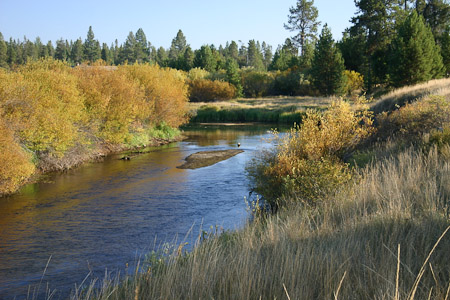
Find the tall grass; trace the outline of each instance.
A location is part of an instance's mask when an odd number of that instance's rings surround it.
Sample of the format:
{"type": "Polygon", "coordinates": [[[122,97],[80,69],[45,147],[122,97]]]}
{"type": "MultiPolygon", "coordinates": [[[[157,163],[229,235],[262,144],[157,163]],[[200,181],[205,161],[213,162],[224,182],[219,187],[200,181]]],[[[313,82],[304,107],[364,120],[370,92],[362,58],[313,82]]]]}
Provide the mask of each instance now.
{"type": "Polygon", "coordinates": [[[411,86],[407,86],[400,88],[394,90],[382,96],[375,101],[372,105],[371,109],[377,114],[382,112],[395,110],[398,106],[402,106],[408,103],[416,101],[418,99],[424,98],[430,95],[436,95],[443,96],[447,98],[450,97],[450,78],[446,78],[442,79],[432,80],[427,82],[411,86]]]}
{"type": "Polygon", "coordinates": [[[426,154],[408,150],[386,161],[378,163],[364,169],[351,187],[338,193],[314,209],[288,207],[277,214],[260,222],[254,222],[238,232],[214,235],[199,245],[190,253],[181,253],[180,249],[174,248],[173,254],[143,270],[130,280],[120,282],[110,279],[105,280],[100,290],[87,289],[74,295],[72,299],[288,299],[367,299],[448,299],[448,288],[450,281],[450,261],[448,255],[450,236],[445,235],[437,245],[430,258],[426,260],[436,242],[449,224],[448,217],[448,207],[450,196],[450,163],[433,150],[426,154]],[[425,261],[427,262],[415,292],[415,282],[425,261]]]}

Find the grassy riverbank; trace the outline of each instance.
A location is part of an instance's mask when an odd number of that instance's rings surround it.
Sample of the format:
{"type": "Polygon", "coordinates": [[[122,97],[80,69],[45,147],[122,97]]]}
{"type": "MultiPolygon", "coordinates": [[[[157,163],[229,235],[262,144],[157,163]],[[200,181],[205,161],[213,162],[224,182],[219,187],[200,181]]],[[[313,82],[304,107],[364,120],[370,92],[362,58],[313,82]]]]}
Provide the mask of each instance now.
{"type": "Polygon", "coordinates": [[[195,123],[234,122],[257,122],[286,124],[301,123],[307,109],[312,108],[323,109],[332,102],[331,98],[294,97],[279,96],[281,97],[248,98],[244,98],[227,101],[211,102],[192,102],[188,105],[192,115],[191,123],[195,123]]]}
{"type": "MultiPolygon", "coordinates": [[[[219,234],[201,235],[197,246],[190,252],[185,252],[181,246],[150,255],[141,265],[141,272],[124,280],[105,279],[101,289],[94,289],[94,285],[75,292],[74,299],[412,299],[450,299],[450,262],[447,257],[450,246],[449,220],[450,182],[450,98],[445,92],[440,95],[416,98],[412,103],[375,116],[376,122],[372,126],[370,113],[362,115],[351,110],[343,103],[336,104],[327,111],[340,113],[310,113],[301,128],[292,131],[290,137],[281,139],[272,153],[264,153],[249,167],[267,173],[253,173],[254,183],[270,204],[277,207],[277,214],[268,214],[256,204],[251,205],[254,221],[241,230],[219,234]],[[301,177],[304,170],[318,171],[319,176],[301,177]],[[277,168],[296,164],[305,167],[301,170],[277,168]],[[267,174],[280,176],[278,181],[263,177],[267,174]],[[351,128],[349,134],[343,135],[339,128],[351,128]],[[306,143],[299,134],[311,133],[306,143]],[[279,190],[276,196],[266,190],[279,190]],[[327,153],[316,159],[316,153],[327,153]],[[333,184],[341,180],[346,184],[333,184]],[[280,170],[276,174],[269,170],[280,170]]],[[[376,104],[393,99],[387,97],[376,104]]],[[[408,97],[405,91],[400,98],[408,97]]]]}

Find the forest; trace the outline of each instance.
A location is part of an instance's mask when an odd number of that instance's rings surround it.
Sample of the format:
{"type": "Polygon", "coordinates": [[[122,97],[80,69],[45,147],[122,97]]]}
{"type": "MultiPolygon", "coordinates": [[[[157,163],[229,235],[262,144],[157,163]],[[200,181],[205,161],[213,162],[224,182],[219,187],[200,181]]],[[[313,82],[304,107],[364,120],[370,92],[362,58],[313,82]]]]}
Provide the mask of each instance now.
{"type": "Polygon", "coordinates": [[[352,26],[346,29],[341,40],[334,41],[329,27],[317,21],[318,11],[311,1],[301,1],[291,8],[285,28],[295,34],[274,50],[265,42],[251,40],[246,43],[231,41],[222,46],[205,44],[198,49],[192,49],[181,29],[176,34],[169,48],[152,46],[142,28],[130,33],[121,45],[117,39],[110,46],[95,39],[93,28],[89,27],[85,40],[80,38],[75,41],[62,39],[45,43],[36,37],[36,41],[12,39],[6,42],[0,32],[0,67],[13,69],[17,66],[40,58],[51,57],[74,66],[84,63],[93,63],[101,59],[108,65],[147,63],[187,71],[200,68],[208,72],[204,77],[208,80],[228,82],[236,88],[235,96],[245,96],[343,94],[360,87],[360,79],[364,80],[364,89],[369,92],[380,86],[399,87],[446,76],[450,73],[450,6],[445,0],[398,0],[370,1],[355,1],[357,12],[351,20],[352,26]],[[324,25],[319,34],[318,27],[324,25]]]}

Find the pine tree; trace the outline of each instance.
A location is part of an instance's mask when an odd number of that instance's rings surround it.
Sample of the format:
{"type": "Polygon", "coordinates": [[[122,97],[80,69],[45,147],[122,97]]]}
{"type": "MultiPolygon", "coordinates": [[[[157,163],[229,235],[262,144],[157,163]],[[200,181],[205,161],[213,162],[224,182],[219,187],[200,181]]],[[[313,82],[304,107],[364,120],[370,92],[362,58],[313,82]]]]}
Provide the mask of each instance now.
{"type": "Polygon", "coordinates": [[[91,62],[95,62],[96,60],[100,59],[101,53],[99,42],[95,40],[95,37],[92,28],[92,26],[90,26],[87,34],[87,38],[86,38],[83,46],[84,48],[83,52],[84,56],[84,60],[85,59],[91,62]]]}
{"type": "Polygon", "coordinates": [[[137,47],[136,46],[137,43],[134,34],[130,31],[128,36],[123,47],[123,49],[121,53],[121,61],[123,62],[127,61],[127,62],[132,64],[132,63],[136,62],[137,59],[135,51],[137,47]]]}
{"type": "Polygon", "coordinates": [[[168,57],[167,52],[163,47],[159,47],[157,51],[156,58],[156,62],[157,62],[159,66],[163,67],[167,66],[168,62],[168,57]]]}
{"type": "Polygon", "coordinates": [[[265,70],[268,70],[273,57],[272,48],[272,47],[264,42],[262,43],[263,61],[265,70]]]}
{"type": "Polygon", "coordinates": [[[11,38],[10,38],[9,42],[7,46],[7,61],[10,66],[17,64],[17,56],[18,56],[17,52],[17,48],[16,41],[11,38]]]}
{"type": "Polygon", "coordinates": [[[190,46],[187,46],[183,57],[183,70],[188,71],[193,68],[194,64],[195,55],[193,51],[190,46]]]}
{"type": "Polygon", "coordinates": [[[318,15],[318,11],[314,4],[314,0],[297,0],[296,6],[289,9],[290,14],[288,17],[288,24],[284,24],[285,29],[299,33],[293,37],[294,40],[298,45],[301,50],[301,55],[305,54],[304,53],[304,46],[306,42],[309,38],[315,38],[317,31],[317,29],[320,24],[317,20],[318,15]]]}
{"type": "Polygon", "coordinates": [[[228,47],[226,47],[226,57],[228,58],[232,58],[237,61],[238,61],[239,57],[239,48],[236,42],[232,40],[228,47]]]}
{"type": "Polygon", "coordinates": [[[109,65],[113,64],[113,58],[112,53],[110,49],[106,43],[103,43],[102,46],[101,55],[101,59],[107,63],[109,65]]]}
{"type": "Polygon", "coordinates": [[[25,62],[35,60],[38,58],[38,52],[36,48],[34,43],[29,40],[25,38],[25,40],[23,44],[23,61],[25,62]]]}
{"type": "Polygon", "coordinates": [[[186,38],[181,30],[180,29],[177,33],[176,37],[172,40],[171,46],[169,50],[169,54],[168,55],[170,60],[177,60],[180,55],[184,55],[187,45],[186,38]]]}
{"type": "Polygon", "coordinates": [[[395,18],[396,16],[394,7],[398,5],[397,0],[355,0],[355,4],[358,9],[358,15],[352,18],[353,27],[350,29],[353,36],[361,36],[357,39],[364,39],[364,45],[367,65],[362,68],[366,70],[365,78],[367,79],[368,90],[370,90],[374,84],[386,82],[387,68],[387,60],[388,56],[386,51],[395,33],[395,18]]]}
{"type": "Polygon", "coordinates": [[[216,60],[215,60],[212,52],[210,46],[206,45],[203,45],[200,49],[195,52],[194,67],[197,67],[202,68],[210,72],[212,72],[216,70],[216,64],[217,64],[216,60]]]}
{"type": "Polygon", "coordinates": [[[136,33],[135,36],[136,43],[135,46],[135,54],[136,60],[140,63],[149,61],[150,51],[150,44],[147,40],[146,36],[142,28],[139,28],[136,33]]]}
{"type": "Polygon", "coordinates": [[[443,68],[442,57],[438,46],[436,44],[431,29],[425,25],[422,16],[420,16],[414,10],[401,25],[398,31],[397,37],[393,40],[391,54],[390,73],[393,86],[399,86],[415,84],[421,82],[440,77],[443,72],[443,68]]]}
{"type": "Polygon", "coordinates": [[[248,66],[252,67],[256,70],[260,71],[264,70],[263,57],[261,52],[259,48],[258,50],[257,44],[254,40],[250,40],[248,46],[248,66]]]}
{"type": "Polygon", "coordinates": [[[2,34],[0,32],[0,68],[6,68],[8,67],[7,60],[7,46],[2,34]]]}
{"type": "Polygon", "coordinates": [[[445,69],[445,73],[447,77],[450,76],[450,26],[448,26],[441,38],[441,53],[443,58],[443,62],[445,69]]]}
{"type": "Polygon", "coordinates": [[[241,77],[239,73],[239,66],[236,60],[230,57],[226,59],[225,70],[226,68],[227,81],[231,84],[235,86],[236,90],[236,96],[238,97],[242,97],[243,93],[243,89],[241,81],[241,77]]]}
{"type": "Polygon", "coordinates": [[[419,14],[423,15],[426,22],[430,27],[435,38],[435,39],[439,39],[444,32],[447,26],[450,25],[450,5],[444,0],[428,0],[425,5],[421,4],[421,9],[419,10],[419,14]]]}
{"type": "Polygon", "coordinates": [[[67,50],[65,41],[62,38],[56,41],[55,55],[55,59],[66,61],[68,57],[67,56],[67,50]]]}
{"type": "Polygon", "coordinates": [[[311,73],[314,85],[319,92],[326,95],[340,94],[344,83],[344,77],[343,73],[344,69],[344,62],[341,54],[334,42],[331,31],[326,23],[322,30],[322,32],[316,45],[314,53],[314,58],[312,62],[311,73]]]}
{"type": "Polygon", "coordinates": [[[82,63],[83,57],[83,44],[81,38],[80,38],[76,40],[72,47],[70,56],[70,60],[71,60],[73,64],[77,65],[82,63]]]}

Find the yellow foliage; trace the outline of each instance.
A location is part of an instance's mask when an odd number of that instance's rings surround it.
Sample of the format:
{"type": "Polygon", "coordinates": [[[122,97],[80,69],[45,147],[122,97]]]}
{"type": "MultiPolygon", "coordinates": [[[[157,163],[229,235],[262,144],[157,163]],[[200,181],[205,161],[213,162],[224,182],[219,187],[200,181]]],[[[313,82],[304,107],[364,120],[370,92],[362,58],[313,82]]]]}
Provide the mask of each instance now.
{"type": "Polygon", "coordinates": [[[77,88],[77,80],[70,72],[70,67],[63,62],[50,59],[46,59],[35,62],[31,62],[19,68],[17,72],[2,75],[3,77],[0,83],[0,104],[3,109],[5,119],[18,134],[23,142],[30,150],[51,153],[49,154],[60,156],[79,139],[78,127],[85,119],[83,100],[77,88]]]}
{"type": "Polygon", "coordinates": [[[144,91],[146,103],[151,114],[148,116],[147,121],[152,124],[157,125],[164,121],[168,125],[172,127],[178,127],[188,121],[187,113],[188,109],[187,105],[188,101],[187,95],[188,93],[185,75],[180,71],[174,69],[162,68],[156,65],[140,64],[130,65],[120,66],[117,72],[128,75],[127,77],[138,82],[144,91]]]}
{"type": "Polygon", "coordinates": [[[144,93],[138,82],[131,80],[124,74],[104,66],[97,65],[77,68],[72,72],[79,78],[78,87],[83,92],[85,106],[90,122],[90,127],[93,133],[97,133],[99,137],[110,143],[125,143],[130,137],[130,132],[137,126],[147,118],[150,113],[150,109],[145,100],[144,93]]]}
{"type": "Polygon", "coordinates": [[[206,79],[210,74],[209,72],[201,68],[197,68],[199,67],[189,70],[187,77],[190,80],[206,79]]]}
{"type": "Polygon", "coordinates": [[[343,89],[345,94],[349,94],[349,95],[361,90],[363,88],[364,84],[364,80],[363,75],[355,71],[344,70],[344,75],[346,79],[345,81],[345,85],[343,89]]]}
{"type": "Polygon", "coordinates": [[[217,80],[213,81],[205,79],[199,79],[190,81],[190,97],[191,101],[195,101],[200,102],[216,100],[228,100],[234,98],[236,93],[236,88],[232,85],[230,83],[217,80]]]}
{"type": "Polygon", "coordinates": [[[277,138],[277,146],[275,152],[266,154],[255,166],[249,168],[249,172],[257,186],[256,189],[271,201],[283,195],[289,195],[304,202],[313,203],[348,181],[351,177],[351,173],[347,165],[340,161],[340,156],[355,146],[362,139],[374,132],[371,115],[368,111],[353,111],[348,103],[341,100],[332,103],[328,110],[322,113],[318,111],[309,110],[302,124],[292,129],[290,134],[277,138]]]}
{"type": "Polygon", "coordinates": [[[371,114],[367,110],[359,111],[353,111],[349,104],[341,99],[333,102],[329,108],[323,113],[315,110],[308,110],[306,116],[301,126],[292,129],[290,135],[282,139],[278,151],[291,157],[297,157],[303,159],[318,159],[329,156],[338,156],[356,145],[361,140],[371,134],[374,130],[372,126],[373,122],[371,114]]]}
{"type": "Polygon", "coordinates": [[[400,134],[406,137],[415,138],[421,133],[427,132],[433,129],[443,128],[450,125],[450,103],[444,96],[431,96],[419,100],[413,103],[404,106],[390,113],[384,112],[377,118],[379,123],[379,133],[380,137],[389,136],[393,134],[400,134]]]}
{"type": "Polygon", "coordinates": [[[35,168],[31,160],[31,155],[23,150],[15,140],[12,132],[6,125],[4,120],[0,117],[0,195],[13,192],[35,172],[35,168]]]}

